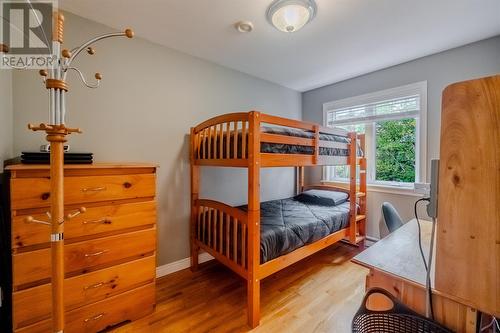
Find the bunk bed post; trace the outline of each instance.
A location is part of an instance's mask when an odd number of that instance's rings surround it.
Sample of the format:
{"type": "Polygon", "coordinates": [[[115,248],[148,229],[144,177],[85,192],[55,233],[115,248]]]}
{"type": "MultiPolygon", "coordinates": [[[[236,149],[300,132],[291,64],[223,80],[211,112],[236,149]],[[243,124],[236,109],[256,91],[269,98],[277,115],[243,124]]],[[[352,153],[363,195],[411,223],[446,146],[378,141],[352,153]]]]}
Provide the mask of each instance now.
{"type": "MultiPolygon", "coordinates": [[[[360,199],[359,203],[360,209],[360,214],[364,216],[364,219],[359,222],[359,234],[364,237],[366,236],[366,229],[367,213],[366,215],[367,207],[367,170],[366,157],[367,156],[363,155],[361,159],[360,165],[359,184],[360,182],[359,188],[359,192],[363,195],[358,199],[360,199]]],[[[365,151],[366,145],[365,134],[359,134],[358,137],[360,147],[365,155],[366,149],[365,151]]]]}
{"type": "Polygon", "coordinates": [[[195,164],[195,153],[197,150],[195,145],[198,140],[196,140],[195,129],[191,127],[190,144],[191,186],[191,213],[190,234],[191,256],[191,270],[196,271],[198,267],[198,258],[199,248],[196,242],[196,236],[197,211],[196,202],[199,198],[199,183],[200,173],[199,166],[195,164]]]}
{"type": "Polygon", "coordinates": [[[356,132],[350,132],[349,135],[350,142],[349,147],[349,161],[350,173],[349,171],[350,183],[349,195],[350,197],[350,214],[349,219],[350,223],[349,230],[349,240],[351,244],[356,244],[357,229],[357,223],[356,218],[357,212],[356,205],[357,193],[356,195],[357,185],[357,136],[356,132]]]}
{"type": "Polygon", "coordinates": [[[320,142],[319,133],[319,125],[314,125],[314,157],[313,162],[316,166],[318,164],[320,148],[319,147],[319,140],[320,142]]]}
{"type": "Polygon", "coordinates": [[[298,194],[302,193],[304,188],[304,166],[299,166],[301,167],[298,167],[298,194]]]}
{"type": "Polygon", "coordinates": [[[248,325],[252,328],[258,327],[260,320],[260,279],[258,272],[260,265],[260,113],[255,111],[249,112],[248,169],[248,237],[247,288],[247,311],[248,325]]]}

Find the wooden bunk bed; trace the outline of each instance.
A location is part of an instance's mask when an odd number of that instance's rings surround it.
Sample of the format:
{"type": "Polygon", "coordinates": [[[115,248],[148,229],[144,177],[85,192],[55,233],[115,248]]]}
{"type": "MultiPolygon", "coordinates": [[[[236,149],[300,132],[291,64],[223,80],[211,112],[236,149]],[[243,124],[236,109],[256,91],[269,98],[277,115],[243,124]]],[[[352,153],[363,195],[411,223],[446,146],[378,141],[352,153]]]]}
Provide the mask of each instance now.
{"type": "Polygon", "coordinates": [[[278,271],[341,240],[357,245],[364,242],[366,215],[366,159],[364,155],[365,135],[336,128],[328,128],[312,123],[273,116],[255,111],[226,114],[208,120],[191,129],[190,155],[191,165],[191,215],[190,232],[191,254],[191,269],[197,270],[199,250],[204,250],[235,272],[247,281],[248,325],[253,328],[259,325],[260,317],[260,281],[278,271]],[[349,196],[348,225],[312,243],[304,245],[291,252],[265,262],[261,263],[260,169],[269,167],[298,167],[298,191],[317,189],[347,192],[349,196]],[[245,210],[212,200],[199,198],[200,170],[201,166],[238,167],[248,169],[248,205],[245,210]],[[304,186],[304,166],[349,165],[350,181],[348,186],[341,188],[323,184],[304,186]]]}

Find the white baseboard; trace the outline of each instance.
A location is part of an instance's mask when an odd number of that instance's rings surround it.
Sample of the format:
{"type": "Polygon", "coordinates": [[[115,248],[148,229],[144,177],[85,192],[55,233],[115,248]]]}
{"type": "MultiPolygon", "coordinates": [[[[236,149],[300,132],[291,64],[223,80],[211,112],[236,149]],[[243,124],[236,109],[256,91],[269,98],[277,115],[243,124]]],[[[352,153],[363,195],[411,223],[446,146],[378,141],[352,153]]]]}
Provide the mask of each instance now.
{"type": "MultiPolygon", "coordinates": [[[[156,277],[159,278],[173,273],[190,267],[190,257],[189,257],[171,263],[160,266],[156,268],[156,277]]],[[[205,252],[199,254],[199,263],[204,263],[215,258],[205,252]]]]}

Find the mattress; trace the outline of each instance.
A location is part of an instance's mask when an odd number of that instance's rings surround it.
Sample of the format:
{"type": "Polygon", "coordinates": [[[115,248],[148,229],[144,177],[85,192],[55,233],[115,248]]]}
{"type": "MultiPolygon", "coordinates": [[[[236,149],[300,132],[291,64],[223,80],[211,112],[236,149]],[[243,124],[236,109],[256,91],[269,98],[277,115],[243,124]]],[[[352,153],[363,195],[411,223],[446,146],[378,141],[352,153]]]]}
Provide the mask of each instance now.
{"type": "MultiPolygon", "coordinates": [[[[293,145],[287,144],[267,143],[263,142],[261,145],[261,153],[271,153],[294,154],[299,154],[314,155],[314,148],[309,146],[293,145]]],[[[273,127],[263,126],[261,129],[261,133],[275,134],[282,135],[312,139],[314,139],[315,134],[313,132],[290,128],[278,127],[273,127]]],[[[349,156],[349,149],[320,147],[319,155],[328,156],[349,156]]],[[[330,134],[320,133],[319,136],[320,140],[327,141],[337,142],[346,144],[350,143],[350,139],[342,136],[330,134]]]]}
{"type": "MultiPolygon", "coordinates": [[[[349,226],[349,218],[350,204],[348,201],[336,206],[326,206],[315,204],[303,203],[293,198],[274,200],[261,203],[261,223],[260,260],[261,264],[293,251],[305,245],[319,240],[331,234],[349,226]]],[[[246,211],[248,206],[242,206],[238,208],[246,211]]]]}
{"type": "MultiPolygon", "coordinates": [[[[261,142],[261,153],[297,154],[314,155],[314,147],[308,146],[271,143],[261,142]]],[[[313,132],[290,128],[262,126],[261,129],[261,133],[276,134],[297,137],[313,139],[315,134],[313,132]]],[[[222,146],[220,142],[221,138],[219,134],[218,136],[204,142],[206,152],[208,152],[208,145],[211,144],[210,151],[214,153],[214,146],[222,147],[223,156],[227,156],[226,152],[227,148],[227,138],[224,134],[222,138],[222,146]]],[[[349,155],[349,150],[347,148],[334,148],[320,147],[319,154],[325,156],[336,156],[345,157],[349,155]]],[[[319,134],[320,140],[350,144],[350,138],[338,135],[322,133],[319,134]]],[[[240,130],[237,136],[238,143],[237,157],[241,159],[243,135],[240,130]]],[[[234,136],[231,134],[229,141],[230,156],[233,156],[234,146],[234,136]]],[[[362,156],[362,153],[358,145],[358,156],[362,156]]],[[[248,149],[248,140],[246,140],[246,145],[248,149]]],[[[220,155],[220,149],[218,153],[220,155]]]]}

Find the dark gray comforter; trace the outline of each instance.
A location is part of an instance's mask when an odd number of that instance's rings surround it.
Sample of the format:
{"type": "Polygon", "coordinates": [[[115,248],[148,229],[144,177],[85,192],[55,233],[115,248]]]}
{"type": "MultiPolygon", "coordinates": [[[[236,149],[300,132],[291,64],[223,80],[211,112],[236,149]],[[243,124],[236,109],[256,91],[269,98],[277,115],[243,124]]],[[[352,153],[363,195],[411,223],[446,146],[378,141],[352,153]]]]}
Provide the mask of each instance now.
{"type": "MultiPolygon", "coordinates": [[[[348,226],[349,222],[349,201],[336,206],[326,206],[302,203],[292,198],[287,199],[275,200],[261,203],[261,241],[260,250],[261,256],[260,261],[263,263],[293,251],[298,248],[310,243],[312,243],[328,235],[348,226]]],[[[241,209],[246,210],[247,206],[242,206],[241,209]]]]}

